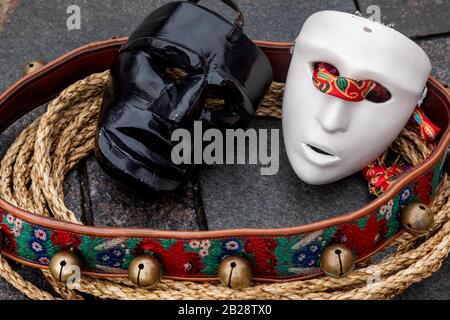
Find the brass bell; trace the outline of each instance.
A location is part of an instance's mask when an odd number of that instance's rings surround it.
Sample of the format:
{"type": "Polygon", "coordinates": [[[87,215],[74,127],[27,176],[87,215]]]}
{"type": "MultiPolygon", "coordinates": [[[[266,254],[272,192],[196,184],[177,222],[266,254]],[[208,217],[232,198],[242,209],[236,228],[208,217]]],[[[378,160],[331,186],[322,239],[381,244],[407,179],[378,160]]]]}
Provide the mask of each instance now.
{"type": "Polygon", "coordinates": [[[353,271],[355,264],[355,260],[352,251],[344,245],[334,244],[324,249],[321,255],[320,264],[321,269],[327,276],[338,277],[342,277],[353,271]]]}
{"type": "Polygon", "coordinates": [[[234,257],[229,257],[223,260],[219,266],[218,271],[218,275],[220,280],[222,284],[230,288],[236,289],[248,286],[250,285],[252,278],[252,270],[251,265],[246,259],[236,256],[232,256],[234,257]]]}
{"type": "Polygon", "coordinates": [[[82,263],[81,259],[77,255],[74,251],[62,251],[54,255],[50,261],[49,270],[53,278],[61,282],[66,283],[72,275],[78,271],[79,272],[81,271],[82,263]]]}
{"type": "Polygon", "coordinates": [[[23,75],[25,76],[29,74],[34,72],[45,65],[47,64],[44,61],[40,60],[34,60],[25,65],[23,75]]]}
{"type": "Polygon", "coordinates": [[[162,266],[156,258],[152,256],[140,256],[133,259],[130,264],[128,270],[128,275],[131,282],[138,287],[143,288],[149,288],[155,286],[160,281],[162,274],[162,266]]]}
{"type": "Polygon", "coordinates": [[[406,206],[402,209],[401,218],[401,223],[405,231],[409,233],[414,236],[421,236],[426,235],[434,224],[434,218],[430,208],[426,205],[419,203],[411,203],[406,206]]]}

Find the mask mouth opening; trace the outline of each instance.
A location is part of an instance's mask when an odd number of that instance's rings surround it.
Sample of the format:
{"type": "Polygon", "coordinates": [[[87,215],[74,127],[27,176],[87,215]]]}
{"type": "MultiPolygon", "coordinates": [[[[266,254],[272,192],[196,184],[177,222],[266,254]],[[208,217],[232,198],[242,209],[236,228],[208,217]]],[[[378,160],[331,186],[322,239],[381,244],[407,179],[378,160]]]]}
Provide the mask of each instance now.
{"type": "Polygon", "coordinates": [[[314,151],[318,153],[323,155],[330,156],[334,157],[335,155],[325,151],[317,147],[313,146],[309,144],[307,144],[308,147],[314,151]]]}
{"type": "Polygon", "coordinates": [[[342,158],[332,153],[332,150],[322,146],[318,147],[317,144],[313,145],[309,143],[301,143],[300,149],[303,156],[307,160],[315,165],[320,167],[323,166],[329,166],[334,164],[342,160],[342,158]]]}

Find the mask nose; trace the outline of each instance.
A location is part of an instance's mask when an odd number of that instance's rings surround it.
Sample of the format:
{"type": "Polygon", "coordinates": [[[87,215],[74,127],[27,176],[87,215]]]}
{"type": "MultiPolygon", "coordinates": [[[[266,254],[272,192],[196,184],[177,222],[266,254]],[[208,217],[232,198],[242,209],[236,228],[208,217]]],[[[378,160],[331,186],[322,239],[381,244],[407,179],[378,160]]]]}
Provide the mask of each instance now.
{"type": "Polygon", "coordinates": [[[324,131],[330,133],[343,132],[347,131],[350,121],[350,111],[351,107],[346,102],[339,99],[334,98],[327,104],[326,104],[316,116],[317,121],[324,131]]]}

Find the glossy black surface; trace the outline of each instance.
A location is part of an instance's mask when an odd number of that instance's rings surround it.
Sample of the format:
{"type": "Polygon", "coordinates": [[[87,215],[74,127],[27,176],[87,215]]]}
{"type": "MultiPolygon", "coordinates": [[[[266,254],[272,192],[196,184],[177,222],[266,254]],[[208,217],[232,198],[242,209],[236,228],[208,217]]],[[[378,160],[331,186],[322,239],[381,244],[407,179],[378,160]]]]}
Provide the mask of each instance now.
{"type": "Polygon", "coordinates": [[[272,81],[272,69],[266,56],[242,31],[237,19],[234,25],[210,10],[189,2],[174,2],[161,7],[148,16],[130,37],[128,42],[122,49],[118,60],[111,71],[111,80],[105,91],[98,126],[96,141],[96,156],[102,168],[113,178],[133,190],[144,193],[148,190],[174,190],[180,186],[193,169],[192,165],[175,165],[171,160],[171,150],[176,143],[171,142],[172,132],[178,128],[193,129],[194,120],[203,121],[203,129],[210,127],[223,128],[242,126],[253,112],[272,81]],[[216,111],[204,109],[206,95],[224,100],[224,105],[216,111]],[[167,74],[167,68],[183,69],[186,74],[175,80],[167,74]]]}

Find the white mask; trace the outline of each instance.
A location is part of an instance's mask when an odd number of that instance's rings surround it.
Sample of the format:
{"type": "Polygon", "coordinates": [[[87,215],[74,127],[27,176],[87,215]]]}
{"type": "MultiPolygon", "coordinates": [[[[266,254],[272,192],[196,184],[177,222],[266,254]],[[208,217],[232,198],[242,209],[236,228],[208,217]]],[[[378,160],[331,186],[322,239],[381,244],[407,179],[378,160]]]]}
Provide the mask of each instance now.
{"type": "Polygon", "coordinates": [[[333,11],[324,11],[313,14],[305,23],[296,42],[287,79],[283,104],[283,131],[288,158],[296,174],[304,181],[311,184],[323,184],[333,182],[359,171],[382,154],[399,134],[410,118],[422,94],[431,70],[431,63],[424,51],[416,44],[405,36],[391,28],[365,18],[346,13],[333,11]],[[371,80],[378,84],[378,89],[386,88],[391,95],[375,104],[381,96],[363,95],[360,101],[349,101],[318,89],[312,80],[318,63],[326,63],[335,67],[339,76],[359,80],[371,80]]]}

